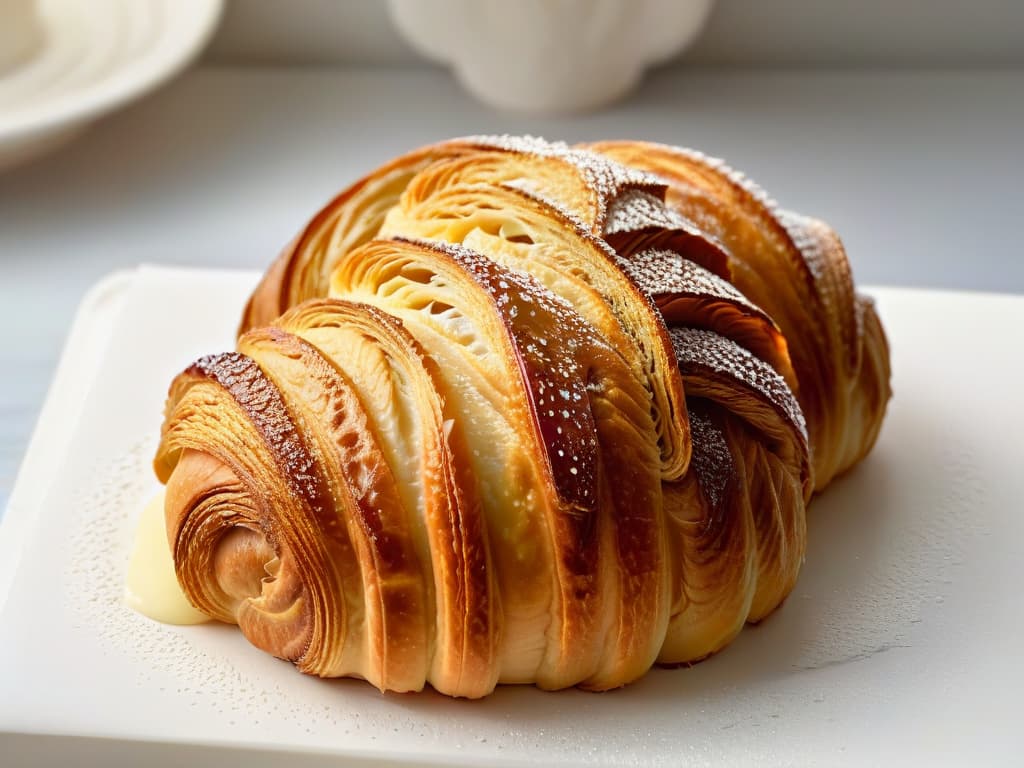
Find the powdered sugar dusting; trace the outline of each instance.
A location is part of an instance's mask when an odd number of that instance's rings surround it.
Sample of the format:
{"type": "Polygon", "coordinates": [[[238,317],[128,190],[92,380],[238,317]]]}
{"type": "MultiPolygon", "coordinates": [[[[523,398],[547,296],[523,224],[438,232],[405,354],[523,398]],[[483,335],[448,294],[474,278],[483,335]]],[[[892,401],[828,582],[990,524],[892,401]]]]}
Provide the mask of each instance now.
{"type": "Polygon", "coordinates": [[[597,229],[601,230],[608,215],[608,207],[618,196],[631,189],[642,190],[659,198],[663,197],[666,185],[663,181],[650,173],[623,165],[597,153],[572,147],[563,142],[549,142],[539,137],[501,135],[497,136],[471,136],[464,141],[484,147],[557,159],[570,164],[578,170],[587,185],[596,192],[599,207],[597,229]]]}
{"type": "Polygon", "coordinates": [[[445,242],[397,239],[448,255],[479,285],[491,295],[508,328],[522,360],[523,370],[559,494],[568,503],[581,511],[595,509],[597,502],[597,469],[599,449],[593,417],[591,413],[586,372],[580,362],[588,348],[602,343],[597,335],[568,302],[551,292],[527,274],[505,268],[484,256],[462,245],[445,242]]]}
{"type": "Polygon", "coordinates": [[[614,249],[599,234],[592,231],[581,218],[558,202],[539,195],[520,184],[508,184],[501,185],[549,209],[552,215],[563,220],[563,225],[573,230],[574,234],[598,251],[611,261],[619,263],[620,258],[614,249]]]}
{"type": "Polygon", "coordinates": [[[608,218],[605,228],[605,234],[610,235],[618,233],[649,228],[662,228],[666,229],[679,228],[687,225],[681,216],[671,211],[656,197],[646,190],[631,189],[616,198],[609,207],[608,218]]]}
{"type": "Polygon", "coordinates": [[[728,165],[725,161],[719,158],[709,156],[702,152],[689,148],[672,147],[664,145],[666,149],[713,170],[730,181],[734,185],[740,188],[751,198],[766,208],[769,213],[775,215],[778,205],[763,188],[744,174],[728,165]]]}
{"type": "Polygon", "coordinates": [[[315,512],[324,512],[324,500],[331,498],[326,481],[318,469],[315,460],[295,426],[280,392],[251,358],[235,351],[206,356],[195,362],[188,372],[200,374],[216,381],[238,402],[262,436],[279,464],[282,474],[303,498],[313,506],[315,512]]]}
{"type": "Polygon", "coordinates": [[[825,278],[827,269],[826,256],[815,239],[808,227],[809,219],[801,215],[786,211],[779,211],[777,217],[780,223],[803,258],[814,279],[815,284],[820,286],[825,278]]]}
{"type": "Polygon", "coordinates": [[[724,245],[713,235],[704,231],[681,214],[665,206],[661,200],[642,190],[629,190],[613,201],[603,236],[620,255],[626,257],[648,249],[673,250],[689,258],[699,260],[724,277],[729,275],[729,254],[724,245]]]}
{"type": "Polygon", "coordinates": [[[689,410],[691,434],[693,441],[693,448],[691,464],[706,498],[712,507],[716,508],[722,503],[728,482],[734,476],[735,466],[724,435],[705,413],[700,406],[694,403],[689,410]]]}
{"type": "Polygon", "coordinates": [[[714,332],[700,329],[672,327],[669,331],[683,375],[697,372],[700,368],[709,369],[717,374],[727,376],[758,393],[770,403],[795,427],[806,443],[807,437],[806,425],[803,414],[792,392],[782,377],[769,365],[736,343],[714,332]]]}
{"type": "Polygon", "coordinates": [[[819,319],[824,320],[823,314],[829,312],[837,321],[832,324],[838,330],[845,353],[844,358],[848,371],[856,370],[863,350],[863,309],[854,290],[852,270],[835,233],[823,222],[787,210],[779,210],[777,218],[799,252],[813,279],[813,289],[820,303],[819,319]]]}
{"type": "Polygon", "coordinates": [[[661,199],[643,190],[628,190],[614,200],[609,210],[609,216],[604,234],[620,254],[624,255],[643,249],[646,239],[633,236],[641,233],[660,232],[665,233],[661,240],[671,248],[677,248],[683,255],[690,255],[695,244],[721,262],[721,269],[727,269],[728,256],[725,247],[715,236],[706,232],[678,212],[666,206],[661,199]]]}
{"type": "Polygon", "coordinates": [[[617,258],[617,263],[639,288],[655,297],[671,294],[679,294],[715,298],[741,307],[746,311],[768,319],[766,315],[729,282],[692,261],[671,250],[654,248],[645,250],[628,258],[617,258]]]}

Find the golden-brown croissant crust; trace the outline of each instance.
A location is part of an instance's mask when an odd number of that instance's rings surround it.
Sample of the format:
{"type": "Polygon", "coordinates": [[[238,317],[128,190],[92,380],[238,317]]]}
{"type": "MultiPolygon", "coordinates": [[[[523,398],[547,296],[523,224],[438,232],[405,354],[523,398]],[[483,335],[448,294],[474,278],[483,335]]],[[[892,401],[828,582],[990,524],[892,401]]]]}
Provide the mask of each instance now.
{"type": "Polygon", "coordinates": [[[579,149],[531,138],[470,137],[419,149],[376,170],[331,201],[278,257],[246,306],[236,351],[202,358],[178,376],[171,387],[155,469],[167,486],[166,525],[179,582],[192,604],[212,617],[236,624],[253,644],[313,675],[362,677],[383,690],[410,691],[429,685],[452,696],[480,697],[502,682],[605,690],[631,682],[657,663],[678,666],[720,651],[749,621],[759,621],[780,605],[795,583],[806,547],[806,508],[813,493],[865,455],[877,436],[890,392],[886,339],[870,302],[855,295],[842,244],[823,223],[778,211],[755,186],[703,155],[658,145],[616,141],[579,149]]]}

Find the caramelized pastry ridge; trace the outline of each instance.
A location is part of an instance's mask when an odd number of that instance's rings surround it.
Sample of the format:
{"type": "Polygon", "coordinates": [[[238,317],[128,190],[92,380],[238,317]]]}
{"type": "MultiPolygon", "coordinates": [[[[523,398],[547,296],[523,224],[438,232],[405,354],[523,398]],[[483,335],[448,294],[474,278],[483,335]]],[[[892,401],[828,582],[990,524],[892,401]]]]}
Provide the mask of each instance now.
{"type": "Polygon", "coordinates": [[[427,685],[452,696],[481,697],[503,682],[606,690],[634,681],[655,664],[693,664],[725,647],[746,624],[769,616],[793,589],[806,550],[806,511],[813,494],[865,455],[876,439],[890,394],[888,346],[873,304],[855,293],[846,254],[835,232],[819,221],[779,210],[760,189],[719,162],[692,151],[638,142],[604,142],[578,148],[528,137],[477,136],[427,146],[386,164],[341,193],[311,220],[268,270],[245,309],[236,351],[201,358],[171,384],[155,469],[167,489],[166,522],[178,580],[191,603],[212,618],[236,624],[253,644],[313,675],[362,677],[382,690],[415,691],[427,685]]]}

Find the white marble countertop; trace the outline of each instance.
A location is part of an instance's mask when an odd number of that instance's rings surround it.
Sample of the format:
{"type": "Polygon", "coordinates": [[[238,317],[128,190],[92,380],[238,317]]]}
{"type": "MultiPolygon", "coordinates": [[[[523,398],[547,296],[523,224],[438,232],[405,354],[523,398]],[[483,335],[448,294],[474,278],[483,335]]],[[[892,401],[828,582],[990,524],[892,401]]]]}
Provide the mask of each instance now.
{"type": "Polygon", "coordinates": [[[654,75],[632,99],[612,110],[588,116],[543,118],[495,113],[472,102],[443,72],[393,70],[227,69],[207,67],[192,71],[147,100],[98,124],[83,138],[38,163],[0,175],[0,365],[0,511],[4,506],[78,301],[89,286],[110,271],[144,262],[261,269],[326,198],[376,164],[416,145],[454,135],[483,132],[528,132],[572,140],[631,137],[685,144],[722,157],[760,182],[785,206],[829,220],[844,238],[859,282],[1024,293],[1024,260],[1018,230],[1024,218],[1024,72],[677,72],[654,75]]]}

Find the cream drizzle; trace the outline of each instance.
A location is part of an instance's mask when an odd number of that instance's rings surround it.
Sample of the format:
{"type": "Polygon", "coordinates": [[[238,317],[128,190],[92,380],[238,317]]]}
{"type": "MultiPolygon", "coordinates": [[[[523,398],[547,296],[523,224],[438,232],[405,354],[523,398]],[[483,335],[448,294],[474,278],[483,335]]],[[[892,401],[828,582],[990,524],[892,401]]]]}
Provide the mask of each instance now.
{"type": "Polygon", "coordinates": [[[199,611],[190,604],[178,582],[167,537],[164,513],[165,492],[161,491],[145,508],[140,517],[128,567],[123,600],[129,607],[150,618],[163,623],[175,625],[189,625],[210,621],[209,617],[199,611]]]}

